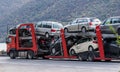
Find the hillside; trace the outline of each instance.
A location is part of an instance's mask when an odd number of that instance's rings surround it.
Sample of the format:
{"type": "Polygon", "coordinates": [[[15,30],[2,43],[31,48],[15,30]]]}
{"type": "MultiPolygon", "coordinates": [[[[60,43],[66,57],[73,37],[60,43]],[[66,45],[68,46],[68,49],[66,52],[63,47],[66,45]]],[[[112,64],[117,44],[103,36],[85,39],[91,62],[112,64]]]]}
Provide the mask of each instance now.
{"type": "MultiPolygon", "coordinates": [[[[1,19],[0,20],[0,30],[2,34],[0,34],[0,38],[5,36],[6,25],[12,25],[10,24],[15,25],[20,23],[33,22],[34,22],[42,20],[50,20],[62,22],[68,22],[72,20],[77,17],[97,17],[101,19],[102,20],[103,20],[108,17],[111,16],[118,16],[120,11],[120,1],[118,0],[26,0],[27,1],[29,2],[24,2],[25,0],[21,0],[24,4],[20,5],[18,1],[18,8],[13,11],[10,12],[10,14],[8,14],[4,17],[1,19]]],[[[2,38],[0,40],[0,42],[2,42],[5,40],[2,38]]],[[[11,8],[7,11],[5,12],[9,12],[9,11],[11,8]]],[[[15,6],[13,3],[13,7],[15,7],[16,3],[15,6]]]]}

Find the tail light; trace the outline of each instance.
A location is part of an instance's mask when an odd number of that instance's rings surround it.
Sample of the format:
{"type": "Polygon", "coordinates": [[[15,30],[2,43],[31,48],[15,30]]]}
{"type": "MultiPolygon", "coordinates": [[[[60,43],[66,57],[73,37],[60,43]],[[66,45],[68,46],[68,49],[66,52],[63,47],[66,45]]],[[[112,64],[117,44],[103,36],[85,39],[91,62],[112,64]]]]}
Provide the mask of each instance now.
{"type": "Polygon", "coordinates": [[[56,30],[52,29],[51,28],[51,32],[56,32],[56,30]]]}
{"type": "Polygon", "coordinates": [[[89,24],[91,27],[92,23],[92,22],[90,22],[89,24]]]}
{"type": "Polygon", "coordinates": [[[98,43],[95,39],[93,42],[94,43],[98,43]]]}

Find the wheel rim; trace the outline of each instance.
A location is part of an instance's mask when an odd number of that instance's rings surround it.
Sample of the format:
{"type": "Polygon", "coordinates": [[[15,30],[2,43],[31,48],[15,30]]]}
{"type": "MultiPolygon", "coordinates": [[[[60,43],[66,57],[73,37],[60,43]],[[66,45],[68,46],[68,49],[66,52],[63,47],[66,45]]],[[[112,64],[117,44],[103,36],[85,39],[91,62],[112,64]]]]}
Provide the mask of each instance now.
{"type": "Polygon", "coordinates": [[[13,57],[14,53],[13,55],[13,52],[10,52],[10,57],[13,57]]]}
{"type": "Polygon", "coordinates": [[[55,48],[53,48],[52,51],[53,54],[55,54],[55,48]]]}
{"type": "Polygon", "coordinates": [[[86,29],[84,28],[82,28],[82,32],[85,33],[86,31],[86,29]]]}
{"type": "Polygon", "coordinates": [[[88,61],[92,61],[93,60],[91,56],[89,54],[88,59],[88,61]]]}
{"type": "Polygon", "coordinates": [[[75,51],[73,50],[71,50],[70,55],[75,55],[75,51]]]}
{"type": "Polygon", "coordinates": [[[30,53],[28,53],[28,58],[31,59],[32,59],[32,57],[30,53]]]}
{"type": "Polygon", "coordinates": [[[64,30],[66,34],[68,31],[67,29],[64,30]]]}
{"type": "Polygon", "coordinates": [[[48,32],[47,34],[46,32],[46,38],[50,37],[49,36],[48,32]]]}
{"type": "Polygon", "coordinates": [[[93,47],[90,46],[89,49],[89,51],[93,51],[93,47]]]}

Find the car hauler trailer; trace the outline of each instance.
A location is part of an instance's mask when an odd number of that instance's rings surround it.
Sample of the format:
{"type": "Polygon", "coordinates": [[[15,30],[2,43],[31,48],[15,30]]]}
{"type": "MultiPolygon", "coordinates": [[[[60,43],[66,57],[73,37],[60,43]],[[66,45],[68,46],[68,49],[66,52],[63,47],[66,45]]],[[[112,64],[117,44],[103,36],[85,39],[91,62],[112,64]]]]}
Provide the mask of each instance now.
{"type": "MultiPolygon", "coordinates": [[[[36,36],[34,26],[35,25],[31,23],[29,24],[21,24],[15,28],[15,32],[12,34],[14,34],[13,36],[10,32],[8,35],[7,40],[6,38],[7,46],[7,53],[13,60],[16,57],[21,57],[21,56],[31,59],[35,57],[40,57],[38,56],[45,58],[69,58],[78,59],[78,58],[80,54],[80,53],[71,56],[68,52],[69,52],[68,50],[66,41],[64,31],[65,30],[61,29],[60,37],[62,41],[60,42],[62,42],[61,45],[61,54],[59,55],[54,55],[54,54],[52,55],[50,50],[48,46],[44,44],[46,46],[42,47],[40,46],[41,42],[40,42],[41,40],[40,39],[41,37],[36,36]],[[26,33],[28,34],[25,34],[25,30],[27,30],[26,33]],[[46,49],[43,49],[44,48],[46,49]]],[[[106,51],[104,45],[104,40],[102,39],[102,35],[100,29],[100,28],[98,25],[96,28],[96,36],[98,44],[98,51],[94,51],[90,50],[90,52],[88,49],[87,54],[83,55],[87,58],[84,60],[92,61],[96,60],[109,61],[113,59],[113,58],[109,56],[109,58],[106,54],[106,51]]],[[[119,58],[120,54],[119,56],[116,56],[116,58],[119,58]]],[[[51,43],[51,39],[49,43],[48,41],[48,44],[51,43]]],[[[45,41],[44,39],[43,43],[45,41]]],[[[110,49],[108,48],[107,48],[108,50],[110,49]]]]}

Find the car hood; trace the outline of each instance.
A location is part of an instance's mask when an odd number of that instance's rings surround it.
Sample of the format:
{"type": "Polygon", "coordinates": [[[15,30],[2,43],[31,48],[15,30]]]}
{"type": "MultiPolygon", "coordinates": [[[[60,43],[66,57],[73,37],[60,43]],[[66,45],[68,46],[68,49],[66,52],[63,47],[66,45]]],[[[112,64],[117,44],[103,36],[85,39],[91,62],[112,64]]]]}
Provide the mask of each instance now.
{"type": "Polygon", "coordinates": [[[65,28],[69,26],[71,25],[69,24],[68,24],[63,27],[65,28]]]}

